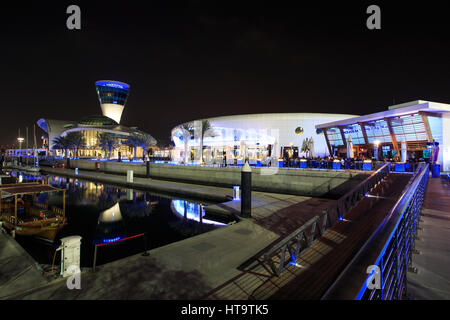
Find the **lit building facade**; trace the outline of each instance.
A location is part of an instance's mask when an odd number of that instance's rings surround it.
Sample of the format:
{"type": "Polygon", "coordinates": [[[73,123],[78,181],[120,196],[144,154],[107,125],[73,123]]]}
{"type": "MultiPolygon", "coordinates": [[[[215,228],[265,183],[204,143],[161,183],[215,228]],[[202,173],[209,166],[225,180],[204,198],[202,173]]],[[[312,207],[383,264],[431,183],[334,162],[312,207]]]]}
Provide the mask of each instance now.
{"type": "MultiPolygon", "coordinates": [[[[63,137],[72,132],[81,132],[84,138],[85,146],[78,150],[78,156],[86,158],[118,158],[119,152],[122,158],[133,157],[135,152],[137,157],[143,157],[146,151],[144,146],[133,147],[128,144],[128,140],[130,136],[138,135],[147,137],[149,146],[155,146],[157,142],[151,135],[139,130],[135,127],[127,127],[119,124],[121,117],[129,92],[129,85],[119,81],[104,80],[96,82],[96,89],[99,99],[103,115],[93,115],[85,117],[78,121],[72,121],[58,120],[43,118],[37,121],[38,126],[47,133],[48,137],[46,137],[50,154],[61,156],[65,151],[61,149],[55,149],[55,140],[59,137],[63,137]],[[108,133],[116,142],[111,151],[111,156],[108,150],[102,149],[99,145],[99,134],[108,133]]],[[[69,156],[75,156],[72,149],[69,156]]]]}
{"type": "MultiPolygon", "coordinates": [[[[219,117],[204,119],[209,121],[211,129],[205,132],[203,140],[203,159],[206,164],[223,163],[224,156],[229,164],[238,163],[247,158],[252,165],[258,161],[265,162],[275,158],[292,157],[299,157],[308,155],[302,149],[303,142],[307,138],[313,141],[312,149],[309,154],[322,157],[330,154],[321,130],[316,130],[315,126],[323,122],[347,119],[355,116],[346,114],[304,113],[272,113],[268,114],[251,114],[219,117]]],[[[181,125],[172,129],[171,136],[175,147],[172,153],[172,160],[176,162],[200,162],[201,127],[203,120],[195,120],[190,122],[194,131],[188,135],[181,125]]]]}
{"type": "MultiPolygon", "coordinates": [[[[78,122],[65,122],[60,120],[44,119],[40,119],[37,123],[42,129],[48,133],[49,139],[50,150],[54,155],[61,156],[65,151],[61,149],[55,149],[55,138],[60,136],[64,137],[71,132],[81,132],[84,138],[85,146],[78,151],[78,156],[84,158],[105,158],[110,156],[112,158],[118,158],[120,152],[122,158],[134,157],[134,148],[128,144],[128,138],[133,135],[139,134],[149,137],[151,145],[156,145],[157,141],[148,134],[133,127],[131,128],[120,125],[112,119],[101,115],[86,116],[78,122]],[[111,155],[109,155],[109,151],[99,148],[99,136],[103,133],[107,133],[113,137],[116,141],[116,145],[111,151],[111,155]]],[[[136,149],[136,157],[141,157],[145,155],[145,148],[139,145],[136,149]]],[[[72,149],[69,156],[75,156],[72,149]]]]}
{"type": "Polygon", "coordinates": [[[320,124],[316,125],[316,129],[324,131],[324,139],[328,148],[328,152],[335,155],[342,156],[346,154],[350,136],[355,157],[362,156],[366,158],[394,158],[403,162],[413,158],[427,160],[435,158],[441,165],[441,170],[450,171],[450,105],[441,103],[419,100],[391,106],[386,111],[330,122],[324,121],[320,124]],[[439,142],[439,150],[432,146],[432,142],[439,142]]]}
{"type": "Polygon", "coordinates": [[[101,107],[103,115],[108,117],[114,120],[118,123],[120,123],[121,118],[123,110],[125,106],[129,93],[130,86],[127,84],[122,82],[109,80],[102,80],[96,82],[96,89],[101,107]]]}

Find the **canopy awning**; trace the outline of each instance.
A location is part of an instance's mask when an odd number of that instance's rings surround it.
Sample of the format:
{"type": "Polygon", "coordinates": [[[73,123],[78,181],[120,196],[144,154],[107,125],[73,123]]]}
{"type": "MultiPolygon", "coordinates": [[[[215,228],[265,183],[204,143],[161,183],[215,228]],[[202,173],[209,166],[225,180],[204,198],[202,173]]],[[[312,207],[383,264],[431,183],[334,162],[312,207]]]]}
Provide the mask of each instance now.
{"type": "Polygon", "coordinates": [[[44,192],[54,192],[63,191],[66,189],[61,189],[53,187],[49,185],[37,184],[22,184],[9,188],[4,188],[0,189],[0,193],[3,193],[11,195],[26,194],[32,194],[44,192]]]}
{"type": "Polygon", "coordinates": [[[2,190],[14,188],[21,186],[27,186],[31,185],[35,186],[41,184],[38,182],[30,182],[28,183],[20,183],[4,184],[0,185],[0,191],[2,190]]]}

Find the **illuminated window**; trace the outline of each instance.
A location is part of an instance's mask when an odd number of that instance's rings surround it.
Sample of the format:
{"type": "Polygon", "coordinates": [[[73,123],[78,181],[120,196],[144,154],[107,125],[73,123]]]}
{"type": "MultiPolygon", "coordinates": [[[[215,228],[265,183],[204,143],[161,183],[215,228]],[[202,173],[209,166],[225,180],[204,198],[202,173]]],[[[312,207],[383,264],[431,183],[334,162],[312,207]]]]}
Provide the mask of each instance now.
{"type": "Polygon", "coordinates": [[[355,124],[347,126],[343,129],[343,130],[345,138],[348,142],[349,136],[350,138],[351,136],[353,145],[364,145],[365,143],[364,137],[359,124],[355,124]]]}
{"type": "Polygon", "coordinates": [[[380,141],[382,143],[392,143],[392,142],[388,126],[385,120],[376,120],[378,121],[368,122],[364,124],[368,141],[369,144],[373,144],[376,140],[380,141]]]}
{"type": "Polygon", "coordinates": [[[427,137],[425,127],[421,115],[417,114],[412,115],[403,116],[392,119],[391,122],[392,127],[396,140],[400,142],[419,141],[426,141],[427,137]]]}
{"type": "Polygon", "coordinates": [[[329,128],[325,130],[327,137],[331,146],[342,146],[344,145],[341,134],[339,128],[329,128]]]}

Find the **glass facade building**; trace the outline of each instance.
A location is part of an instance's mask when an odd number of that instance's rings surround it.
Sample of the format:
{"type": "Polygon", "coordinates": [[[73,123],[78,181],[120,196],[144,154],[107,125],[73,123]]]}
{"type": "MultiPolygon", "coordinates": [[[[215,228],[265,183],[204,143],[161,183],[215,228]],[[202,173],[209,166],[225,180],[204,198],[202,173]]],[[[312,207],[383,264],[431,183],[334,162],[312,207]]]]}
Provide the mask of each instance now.
{"type": "Polygon", "coordinates": [[[108,117],[114,120],[118,123],[120,123],[122,113],[128,97],[129,93],[130,86],[127,84],[122,82],[109,80],[102,80],[95,83],[97,92],[103,115],[108,117]]]}
{"type": "Polygon", "coordinates": [[[114,104],[125,105],[128,97],[129,91],[129,85],[121,82],[113,81],[96,81],[96,90],[101,104],[114,104]]]}
{"type": "Polygon", "coordinates": [[[442,169],[446,171],[450,170],[450,105],[419,100],[398,105],[390,106],[387,111],[316,125],[316,129],[326,132],[324,136],[330,153],[337,156],[346,156],[349,136],[352,140],[355,157],[360,156],[366,158],[374,157],[379,158],[393,158],[403,162],[413,158],[418,159],[430,159],[430,145],[434,142],[440,143],[437,153],[437,161],[443,164],[442,169]]]}

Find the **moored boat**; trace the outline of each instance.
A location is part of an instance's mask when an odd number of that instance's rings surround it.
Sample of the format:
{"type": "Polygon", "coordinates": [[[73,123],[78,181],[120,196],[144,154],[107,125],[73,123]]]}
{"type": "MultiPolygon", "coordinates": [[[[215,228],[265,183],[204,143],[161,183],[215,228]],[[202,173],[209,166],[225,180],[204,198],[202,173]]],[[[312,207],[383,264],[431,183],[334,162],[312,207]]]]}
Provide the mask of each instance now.
{"type": "Polygon", "coordinates": [[[3,185],[0,186],[0,193],[2,196],[0,201],[0,215],[2,222],[4,228],[10,230],[13,235],[36,236],[53,241],[61,228],[66,224],[65,209],[65,190],[56,188],[46,184],[41,184],[34,182],[32,183],[26,183],[3,185]],[[48,202],[48,194],[55,192],[62,192],[63,197],[62,202],[62,208],[54,206],[49,207],[48,202]],[[45,202],[42,202],[42,194],[47,194],[45,202]],[[1,199],[6,195],[7,199],[1,199]]]}

